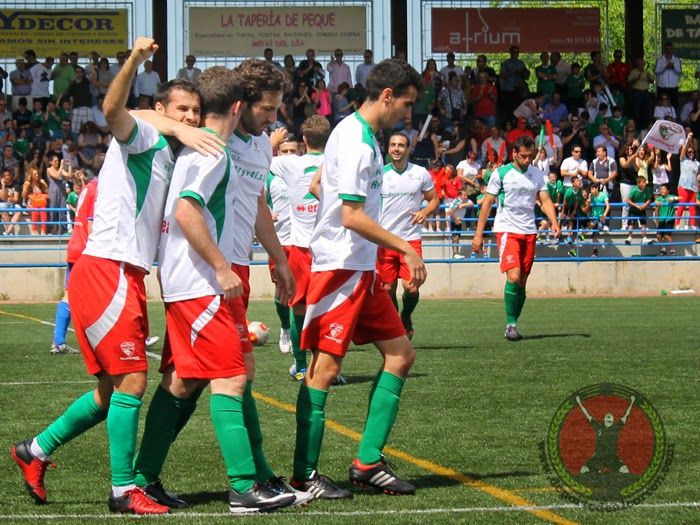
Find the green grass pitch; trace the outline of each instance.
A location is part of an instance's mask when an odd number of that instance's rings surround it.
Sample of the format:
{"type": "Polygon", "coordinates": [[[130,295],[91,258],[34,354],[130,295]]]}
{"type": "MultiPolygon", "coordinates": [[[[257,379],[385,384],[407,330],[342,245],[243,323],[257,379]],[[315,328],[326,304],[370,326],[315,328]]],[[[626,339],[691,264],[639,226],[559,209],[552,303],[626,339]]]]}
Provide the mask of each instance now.
{"type": "MultiPolygon", "coordinates": [[[[163,475],[164,483],[193,503],[190,509],[161,518],[138,519],[138,523],[229,523],[321,524],[586,523],[700,523],[700,440],[698,436],[700,347],[697,334],[700,301],[693,297],[660,297],[654,298],[534,299],[527,302],[519,327],[528,338],[515,344],[503,340],[503,309],[501,300],[422,301],[415,315],[417,361],[405,388],[398,419],[388,445],[407,456],[390,458],[398,474],[414,482],[420,490],[413,497],[391,497],[357,490],[353,501],[315,502],[306,508],[269,515],[234,518],[227,515],[225,472],[209,419],[207,393],[170,453],[163,475]],[[602,382],[619,382],[645,394],[661,414],[669,441],[675,444],[675,458],[665,482],[639,506],[610,514],[570,507],[550,488],[539,458],[538,444],[544,439],[550,419],[563,399],[583,386],[602,382]],[[546,508],[541,515],[514,507],[514,503],[546,508]],[[467,478],[483,484],[484,491],[462,482],[467,478]]],[[[46,472],[49,505],[35,506],[21,485],[19,473],[8,453],[12,442],[37,434],[75,398],[93,386],[79,355],[49,355],[52,328],[29,318],[53,322],[54,304],[26,305],[0,304],[0,443],[0,523],[97,523],[131,519],[109,515],[106,504],[109,487],[108,451],[104,426],[95,428],[58,451],[53,458],[59,466],[46,472]]],[[[272,302],[252,302],[249,319],[263,321],[271,327],[271,341],[256,351],[258,373],[254,389],[265,397],[258,399],[268,460],[281,475],[290,474],[295,432],[295,416],[279,403],[294,404],[298,387],[287,375],[292,358],[277,351],[278,324],[272,302]]],[[[343,367],[350,384],[333,388],[327,405],[327,418],[341,426],[327,425],[319,470],[345,484],[347,469],[358,447],[352,432],[362,432],[370,383],[381,361],[373,347],[351,347],[343,367]]],[[[151,333],[163,336],[164,318],[161,304],[150,304],[151,333]]],[[[157,362],[152,359],[149,385],[141,421],[158,380],[157,362]]]]}

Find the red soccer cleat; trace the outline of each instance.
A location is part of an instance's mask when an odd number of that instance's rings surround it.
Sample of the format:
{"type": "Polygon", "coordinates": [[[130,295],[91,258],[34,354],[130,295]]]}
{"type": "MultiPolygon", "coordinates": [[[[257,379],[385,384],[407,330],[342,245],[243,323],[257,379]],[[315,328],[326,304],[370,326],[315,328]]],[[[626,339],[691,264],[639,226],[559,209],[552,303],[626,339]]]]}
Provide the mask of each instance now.
{"type": "Polygon", "coordinates": [[[136,487],[126,492],[123,496],[116,497],[110,496],[108,503],[109,508],[111,512],[125,513],[141,515],[148,514],[165,514],[169,512],[169,508],[154,501],[147,496],[143,489],[136,487]]]}
{"type": "Polygon", "coordinates": [[[48,461],[43,461],[33,456],[30,450],[31,439],[29,439],[15,444],[11,449],[12,458],[21,470],[24,478],[25,487],[30,495],[38,505],[46,502],[47,494],[44,484],[44,478],[46,470],[49,465],[55,468],[55,464],[48,461]]]}

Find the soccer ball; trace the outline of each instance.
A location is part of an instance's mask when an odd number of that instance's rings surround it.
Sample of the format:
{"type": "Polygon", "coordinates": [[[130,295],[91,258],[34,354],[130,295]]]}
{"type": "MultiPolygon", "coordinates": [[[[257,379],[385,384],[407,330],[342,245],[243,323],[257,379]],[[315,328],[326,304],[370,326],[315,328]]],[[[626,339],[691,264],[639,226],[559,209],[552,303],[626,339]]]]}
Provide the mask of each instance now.
{"type": "Polygon", "coordinates": [[[269,336],[269,329],[264,323],[257,321],[253,321],[248,324],[249,339],[253,346],[261,346],[265,345],[268,340],[269,336]]]}

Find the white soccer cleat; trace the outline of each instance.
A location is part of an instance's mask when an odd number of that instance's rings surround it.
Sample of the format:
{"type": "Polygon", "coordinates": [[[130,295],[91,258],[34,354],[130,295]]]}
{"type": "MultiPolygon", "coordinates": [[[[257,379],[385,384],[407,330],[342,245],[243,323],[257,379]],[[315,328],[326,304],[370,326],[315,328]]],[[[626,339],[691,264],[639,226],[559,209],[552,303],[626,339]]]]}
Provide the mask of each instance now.
{"type": "Polygon", "coordinates": [[[145,343],[145,347],[149,348],[155,345],[160,340],[160,336],[150,336],[146,338],[145,343]]]}
{"type": "Polygon", "coordinates": [[[292,344],[289,329],[280,328],[279,344],[279,348],[281,353],[287,354],[292,352],[292,344]]]}

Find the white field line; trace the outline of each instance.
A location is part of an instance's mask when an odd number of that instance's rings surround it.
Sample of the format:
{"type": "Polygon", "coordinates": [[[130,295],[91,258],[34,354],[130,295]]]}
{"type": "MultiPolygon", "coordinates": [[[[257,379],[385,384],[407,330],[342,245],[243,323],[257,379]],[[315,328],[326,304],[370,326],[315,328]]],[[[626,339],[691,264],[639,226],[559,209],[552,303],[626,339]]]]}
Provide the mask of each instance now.
{"type": "MultiPolygon", "coordinates": [[[[430,515],[441,514],[494,513],[529,512],[543,510],[571,510],[584,509],[585,507],[572,504],[562,504],[558,505],[528,506],[515,506],[448,508],[359,511],[313,511],[305,512],[281,511],[277,516],[293,515],[303,517],[339,517],[372,516],[430,515]]],[[[95,520],[100,519],[124,519],[123,515],[113,514],[14,514],[4,515],[0,514],[0,520],[42,520],[47,521],[65,519],[95,520]]],[[[138,518],[183,519],[232,516],[227,512],[176,512],[164,515],[134,516],[138,518]]],[[[669,502],[665,503],[643,503],[629,507],[631,509],[635,508],[652,509],[677,508],[695,508],[700,509],[700,502],[669,502]]],[[[256,514],[260,516],[272,516],[269,514],[256,514]]]]}

